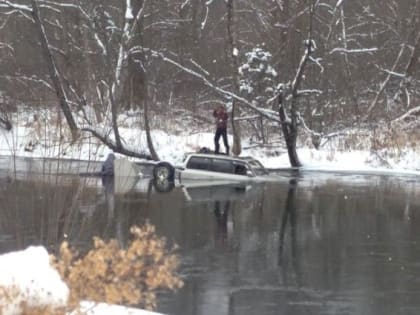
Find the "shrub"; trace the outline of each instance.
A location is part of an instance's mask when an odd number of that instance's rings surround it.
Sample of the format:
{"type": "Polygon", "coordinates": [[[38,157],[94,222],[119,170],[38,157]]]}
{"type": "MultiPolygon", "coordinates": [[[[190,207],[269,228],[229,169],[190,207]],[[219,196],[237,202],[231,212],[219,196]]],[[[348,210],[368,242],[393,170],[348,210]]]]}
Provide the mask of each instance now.
{"type": "Polygon", "coordinates": [[[58,259],[53,256],[53,263],[70,289],[70,304],[73,308],[78,305],[81,300],[88,300],[96,302],[104,302],[112,304],[134,305],[152,309],[156,308],[156,293],[158,289],[169,289],[174,290],[182,287],[183,281],[175,274],[178,266],[178,257],[174,254],[175,248],[167,249],[166,240],[156,236],[154,226],[147,224],[141,228],[136,226],[131,228],[133,239],[126,249],[121,248],[116,240],[105,242],[98,238],[94,238],[94,248],[83,257],[77,258],[77,252],[69,247],[68,242],[63,242],[60,248],[60,255],[58,259]]]}

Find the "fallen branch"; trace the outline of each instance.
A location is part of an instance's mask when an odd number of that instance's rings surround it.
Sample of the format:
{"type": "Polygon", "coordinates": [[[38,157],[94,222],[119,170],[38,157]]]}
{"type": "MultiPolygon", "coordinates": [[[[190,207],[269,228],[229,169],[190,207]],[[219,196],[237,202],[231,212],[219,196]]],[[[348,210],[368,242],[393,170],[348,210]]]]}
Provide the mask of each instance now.
{"type": "Polygon", "coordinates": [[[80,130],[85,131],[90,133],[97,138],[104,144],[112,150],[113,152],[122,154],[128,156],[138,158],[140,159],[153,160],[153,159],[150,154],[135,152],[137,151],[130,150],[122,146],[118,146],[114,141],[107,136],[101,134],[97,131],[88,127],[85,127],[80,130]]]}
{"type": "Polygon", "coordinates": [[[420,112],[420,106],[413,108],[399,117],[390,122],[393,124],[403,121],[409,117],[414,115],[418,115],[420,112]]]}
{"type": "Polygon", "coordinates": [[[382,83],[379,90],[376,95],[375,98],[367,110],[365,117],[364,116],[363,121],[366,121],[370,116],[373,109],[376,105],[377,104],[379,99],[386,87],[391,77],[391,73],[394,73],[397,67],[405,49],[405,46],[402,46],[390,72],[388,74],[386,78],[382,83]]]}

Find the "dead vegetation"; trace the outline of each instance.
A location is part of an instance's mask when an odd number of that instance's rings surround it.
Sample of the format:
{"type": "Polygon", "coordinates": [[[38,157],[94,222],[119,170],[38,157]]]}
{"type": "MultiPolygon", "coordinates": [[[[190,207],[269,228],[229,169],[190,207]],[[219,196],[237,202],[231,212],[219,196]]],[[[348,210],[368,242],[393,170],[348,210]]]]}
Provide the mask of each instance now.
{"type": "MultiPolygon", "coordinates": [[[[60,247],[59,257],[51,256],[52,265],[56,268],[70,290],[70,296],[66,310],[62,307],[45,306],[35,307],[24,302],[20,304],[21,315],[62,315],[71,310],[76,310],[74,314],[82,314],[78,308],[81,301],[85,300],[130,306],[141,307],[151,310],[155,309],[157,304],[156,295],[158,289],[166,289],[175,290],[182,287],[183,282],[176,272],[179,262],[174,248],[169,249],[166,240],[156,235],[154,226],[147,224],[140,228],[136,226],[130,228],[133,238],[127,248],[121,248],[116,240],[104,241],[95,237],[93,247],[87,254],[82,257],[67,242],[63,242],[60,247]]],[[[16,288],[0,288],[0,297],[4,304],[0,306],[0,315],[10,302],[20,294],[16,288]]]]}

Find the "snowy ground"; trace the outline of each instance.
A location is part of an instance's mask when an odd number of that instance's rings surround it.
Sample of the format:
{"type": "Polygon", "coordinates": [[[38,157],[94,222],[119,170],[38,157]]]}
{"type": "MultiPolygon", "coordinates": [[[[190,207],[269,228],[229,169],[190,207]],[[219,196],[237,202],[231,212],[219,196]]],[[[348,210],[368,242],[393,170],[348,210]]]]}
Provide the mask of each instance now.
{"type": "MultiPolygon", "coordinates": [[[[44,247],[30,247],[25,250],[0,255],[0,268],[2,271],[0,275],[0,288],[9,288],[8,295],[4,294],[0,294],[0,313],[3,315],[16,315],[21,314],[20,303],[24,301],[31,307],[41,307],[45,306],[58,307],[65,307],[69,292],[68,286],[61,279],[57,271],[50,266],[49,255],[44,247]],[[30,266],[27,265],[30,260],[30,266]]],[[[68,314],[71,315],[82,314],[91,315],[160,315],[157,313],[116,305],[98,304],[86,301],[81,303],[80,308],[81,312],[75,311],[68,314]]]]}
{"type": "MultiPolygon", "coordinates": [[[[335,170],[359,172],[401,173],[420,174],[420,159],[418,159],[420,148],[413,147],[395,150],[384,150],[380,152],[368,150],[357,150],[347,151],[341,150],[336,141],[328,143],[318,150],[310,146],[298,146],[298,155],[305,169],[320,170],[335,170]]],[[[37,128],[22,125],[9,132],[4,130],[0,130],[0,155],[12,155],[30,157],[56,157],[73,159],[103,161],[111,151],[92,137],[82,137],[81,141],[74,145],[61,141],[56,141],[49,135],[57,133],[53,131],[41,131],[37,128]]],[[[195,151],[202,147],[213,149],[213,132],[197,132],[170,134],[162,130],[152,130],[152,136],[155,148],[161,160],[164,160],[176,165],[182,161],[184,153],[195,151]]],[[[246,139],[242,142],[244,149],[240,155],[250,155],[258,159],[268,168],[284,168],[290,166],[287,153],[282,147],[268,149],[252,146],[246,139]]],[[[125,144],[130,148],[147,153],[145,133],[133,128],[125,127],[120,130],[125,144]]],[[[224,148],[221,141],[222,152],[224,148]]]]}

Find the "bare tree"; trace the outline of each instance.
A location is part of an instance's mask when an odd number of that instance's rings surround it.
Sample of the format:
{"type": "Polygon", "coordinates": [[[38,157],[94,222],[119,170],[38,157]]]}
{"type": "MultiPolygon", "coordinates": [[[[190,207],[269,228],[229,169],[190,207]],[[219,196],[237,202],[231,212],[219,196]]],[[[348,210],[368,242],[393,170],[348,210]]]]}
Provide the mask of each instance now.
{"type": "MultiPolygon", "coordinates": [[[[138,26],[144,17],[147,0],[142,1],[140,6],[134,13],[130,0],[126,0],[124,7],[118,8],[116,14],[110,13],[117,8],[93,4],[91,7],[86,3],[53,3],[46,4],[42,3],[42,7],[46,10],[51,10],[58,15],[58,18],[63,18],[65,10],[73,12],[83,20],[82,24],[88,37],[93,39],[84,54],[85,58],[91,58],[95,56],[98,66],[103,68],[87,79],[97,81],[97,90],[104,107],[104,112],[109,110],[110,114],[109,122],[113,137],[109,136],[107,131],[96,127],[94,122],[86,120],[80,130],[92,133],[113,150],[127,155],[145,158],[150,158],[149,154],[125,147],[121,138],[118,123],[118,117],[126,97],[125,93],[129,76],[129,61],[132,56],[132,52],[136,50],[138,26]]],[[[51,44],[48,38],[48,31],[45,24],[49,25],[51,33],[58,26],[45,18],[41,18],[38,0],[31,0],[32,7],[7,1],[0,1],[3,5],[18,11],[22,14],[32,14],[42,45],[42,53],[45,58],[49,73],[62,110],[65,116],[74,140],[78,137],[78,127],[72,112],[90,105],[85,96],[92,95],[92,91],[80,91],[81,87],[77,85],[77,81],[81,77],[66,77],[66,73],[62,71],[63,60],[57,62],[56,54],[65,56],[65,52],[58,47],[51,44]]],[[[148,129],[148,141],[153,159],[158,158],[153,148],[150,135],[148,129]]],[[[65,38],[74,41],[70,31],[65,38]]],[[[82,50],[81,46],[76,48],[82,50]]]]}
{"type": "Polygon", "coordinates": [[[288,152],[289,160],[292,167],[300,167],[301,165],[296,149],[296,145],[298,133],[299,119],[298,102],[299,92],[298,90],[302,82],[305,68],[313,50],[313,39],[312,37],[313,21],[316,5],[316,1],[314,0],[310,2],[309,12],[308,35],[305,44],[305,51],[300,62],[295,76],[290,85],[281,87],[279,96],[278,97],[279,115],[281,123],[283,134],[288,152]],[[285,102],[290,98],[290,119],[288,116],[286,110],[286,106],[285,102]]]}
{"type": "Polygon", "coordinates": [[[0,0],[0,67],[1,97],[7,97],[14,104],[31,104],[35,109],[41,104],[58,105],[75,139],[78,130],[93,134],[114,150],[128,155],[145,157],[146,153],[129,147],[120,132],[121,114],[129,108],[140,118],[139,128],[147,131],[148,152],[154,159],[158,158],[152,142],[151,131],[156,117],[172,117],[181,121],[188,118],[208,127],[211,120],[206,117],[208,103],[232,101],[233,106],[232,117],[234,140],[233,153],[241,153],[241,138],[251,133],[250,125],[242,122],[260,116],[263,126],[257,126],[258,130],[269,131],[272,138],[284,138],[280,143],[288,148],[292,165],[301,165],[295,149],[303,132],[323,138],[350,126],[355,127],[376,121],[416,119],[420,85],[419,68],[420,35],[419,0],[400,1],[394,0],[371,0],[357,1],[329,0],[321,2],[302,0],[289,1],[241,0],[214,1],[198,0],[128,0],[120,2],[111,0],[68,1],[26,0],[0,0]],[[257,91],[260,104],[241,92],[237,70],[243,54],[259,47],[273,56],[270,62],[278,74],[276,85],[282,82],[280,95],[271,96],[266,90],[257,91]],[[312,54],[316,42],[316,58],[312,54]]]}
{"type": "Polygon", "coordinates": [[[63,112],[72,135],[73,142],[76,141],[79,136],[79,131],[71,110],[62,81],[62,77],[58,68],[50,47],[44,26],[41,19],[39,9],[36,0],[31,0],[32,6],[32,10],[31,12],[35,22],[36,27],[37,27],[44,56],[45,56],[47,63],[51,80],[53,83],[60,105],[61,109],[63,112]]]}

